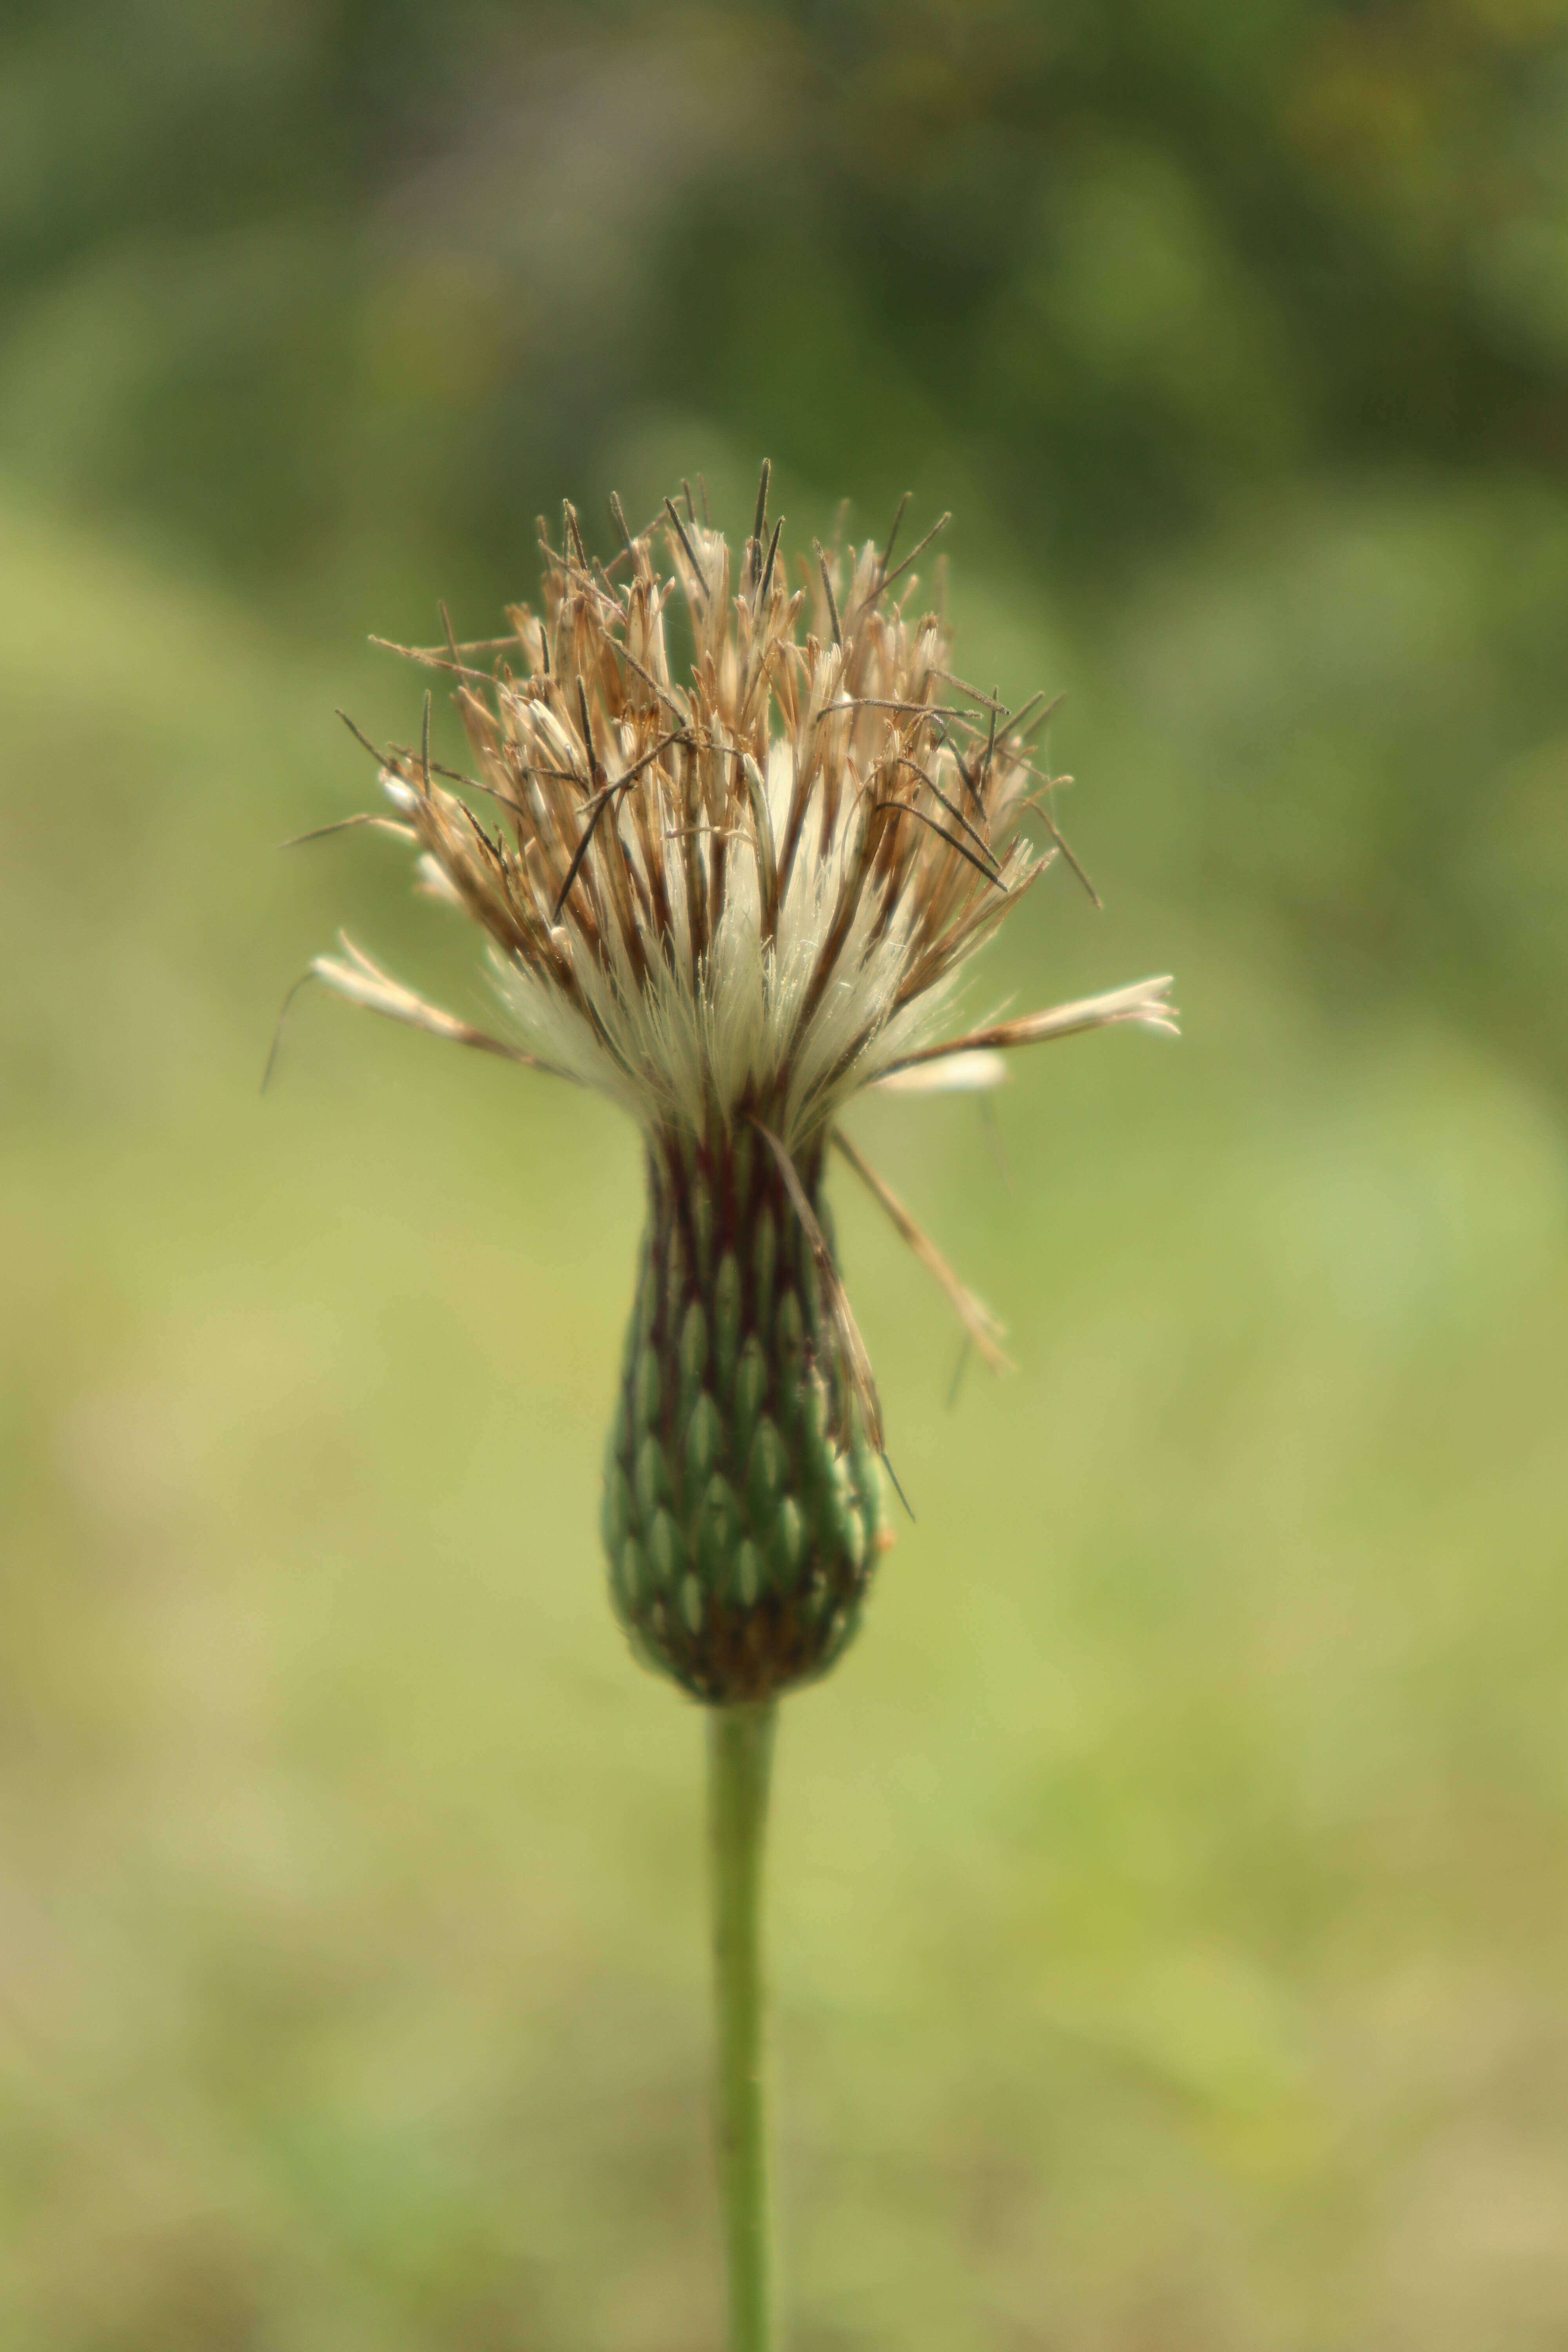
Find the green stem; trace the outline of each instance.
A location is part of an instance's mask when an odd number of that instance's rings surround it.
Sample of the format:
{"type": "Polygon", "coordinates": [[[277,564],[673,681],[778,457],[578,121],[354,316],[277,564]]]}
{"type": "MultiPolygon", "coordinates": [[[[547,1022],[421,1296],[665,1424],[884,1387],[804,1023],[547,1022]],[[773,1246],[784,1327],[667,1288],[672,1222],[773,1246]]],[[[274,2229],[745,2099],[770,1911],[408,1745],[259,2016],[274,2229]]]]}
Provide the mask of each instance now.
{"type": "Polygon", "coordinates": [[[771,2213],[765,2082],[765,1997],[762,1958],[761,1907],[764,1836],[776,1707],[771,1703],[713,1706],[708,1711],[710,1840],[717,2047],[717,2124],[719,2170],[726,2242],[730,2311],[729,2352],[769,2352],[773,2342],[771,2213]]]}

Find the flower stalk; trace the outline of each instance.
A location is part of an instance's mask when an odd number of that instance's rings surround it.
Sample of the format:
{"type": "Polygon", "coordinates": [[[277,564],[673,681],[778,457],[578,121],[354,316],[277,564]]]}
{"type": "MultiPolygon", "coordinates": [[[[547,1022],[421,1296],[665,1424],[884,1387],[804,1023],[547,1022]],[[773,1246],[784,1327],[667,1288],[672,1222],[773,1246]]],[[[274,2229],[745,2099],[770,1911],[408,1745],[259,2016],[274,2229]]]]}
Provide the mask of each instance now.
{"type": "Polygon", "coordinates": [[[726,2252],[729,2315],[728,2352],[773,2352],[774,2282],[768,2107],[767,2001],[763,1948],[763,1863],[776,1702],[713,1707],[708,1715],[709,1835],[716,2034],[716,2124],[718,2172],[726,2252]]]}

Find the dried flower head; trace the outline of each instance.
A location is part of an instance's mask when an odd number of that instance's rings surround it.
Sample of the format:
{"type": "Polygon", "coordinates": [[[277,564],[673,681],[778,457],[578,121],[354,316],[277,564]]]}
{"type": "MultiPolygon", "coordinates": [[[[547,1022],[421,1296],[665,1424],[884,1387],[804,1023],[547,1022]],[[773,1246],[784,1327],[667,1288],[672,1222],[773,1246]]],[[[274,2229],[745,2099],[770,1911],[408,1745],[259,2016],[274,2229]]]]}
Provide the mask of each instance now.
{"type": "Polygon", "coordinates": [[[728,544],[687,499],[647,532],[629,535],[611,563],[591,562],[569,507],[558,551],[545,538],[542,611],[513,607],[509,637],[418,656],[452,674],[478,775],[448,776],[423,748],[377,756],[395,817],[367,819],[416,843],[423,887],[468,911],[485,929],[515,1042],[475,1029],[406,991],[352,946],[314,964],[316,975],[369,1008],[601,1090],[637,1119],[647,1145],[651,1209],[606,1474],[605,1528],[616,1606],[640,1652],[710,1702],[759,1697],[822,1670],[850,1638],[884,1529],[882,1418],[871,1369],[840,1280],[821,1184],[827,1143],[841,1149],[952,1297],[973,1339],[994,1359],[1001,1326],[963,1286],[836,1124],[850,1097],[869,1087],[984,1087],[999,1077],[1003,1048],[1118,1022],[1173,1027],[1165,980],[939,1039],[958,971],[1063,849],[1030,749],[1047,712],[1006,709],[953,677],[942,620],[910,605],[920,548],[895,565],[893,535],[846,560],[819,549],[794,588],[767,513],[767,469],[736,578],[728,544]],[[1021,827],[1033,814],[1047,838],[1040,850],[1021,827]],[[689,638],[689,660],[671,660],[673,634],[689,638]]]}

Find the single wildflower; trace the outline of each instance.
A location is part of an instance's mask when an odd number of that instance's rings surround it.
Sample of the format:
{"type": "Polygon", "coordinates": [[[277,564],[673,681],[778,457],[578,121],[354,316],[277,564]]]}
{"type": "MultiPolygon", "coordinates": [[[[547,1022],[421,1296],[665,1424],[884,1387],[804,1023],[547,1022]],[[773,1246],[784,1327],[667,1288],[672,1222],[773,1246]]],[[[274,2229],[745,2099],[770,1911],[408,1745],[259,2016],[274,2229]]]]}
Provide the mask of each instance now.
{"type": "Polygon", "coordinates": [[[887,1528],[883,1409],[839,1271],[823,1182],[830,1148],[847,1160],[952,1301],[973,1344],[997,1364],[1003,1331],[843,1131],[843,1113],[861,1092],[989,1088],[1013,1047],[1118,1023],[1173,1029],[1167,979],[953,1033],[952,999],[962,968],[1058,856],[1068,858],[1034,752],[1050,707],[1010,710],[953,673],[942,618],[912,604],[919,548],[895,564],[893,533],[847,559],[819,549],[794,587],[767,515],[767,468],[740,564],[689,496],[634,538],[612,501],[622,552],[591,562],[569,506],[558,551],[548,543],[542,609],[512,608],[506,638],[408,652],[452,676],[477,773],[458,776],[430,759],[428,698],[420,748],[377,754],[392,812],[346,820],[391,831],[416,847],[421,885],[481,925],[507,1017],[499,1034],[460,1020],[403,986],[349,941],[311,971],[346,996],[389,1017],[605,1093],[634,1118],[645,1141],[649,1208],[605,1470],[603,1528],[615,1606],[638,1654],[708,1706],[720,2173],[728,2259],[731,2352],[767,2352],[773,2339],[761,1916],[763,1852],[776,1695],[828,1668],[853,1634],[887,1528]]]}
{"type": "Polygon", "coordinates": [[[873,1370],[840,1277],[823,1182],[830,1146],[842,1152],[951,1297],[974,1346],[999,1363],[1002,1330],[842,1131],[842,1114],[863,1091],[985,1088],[998,1081],[1008,1048],[1116,1023],[1173,1028],[1166,978],[944,1036],[958,973],[1064,849],[1032,747],[1048,709],[1009,711],[954,676],[942,618],[911,604],[915,559],[870,541],[847,560],[816,547],[802,583],[790,585],[765,472],[741,564],[687,496],[636,537],[607,564],[590,560],[569,506],[558,550],[545,534],[542,608],[512,607],[505,639],[410,652],[451,674],[477,774],[448,775],[422,748],[379,755],[393,817],[364,818],[415,845],[421,887],[471,916],[487,934],[508,1034],[489,1034],[416,996],[349,942],[313,973],[362,1006],[607,1094],[638,1123],[646,1149],[649,1211],[605,1474],[603,1527],[615,1606],[639,1655],[710,1704],[762,1701],[826,1669],[853,1635],[878,1555],[891,1541],[880,1472],[886,1436],[873,1370]]]}

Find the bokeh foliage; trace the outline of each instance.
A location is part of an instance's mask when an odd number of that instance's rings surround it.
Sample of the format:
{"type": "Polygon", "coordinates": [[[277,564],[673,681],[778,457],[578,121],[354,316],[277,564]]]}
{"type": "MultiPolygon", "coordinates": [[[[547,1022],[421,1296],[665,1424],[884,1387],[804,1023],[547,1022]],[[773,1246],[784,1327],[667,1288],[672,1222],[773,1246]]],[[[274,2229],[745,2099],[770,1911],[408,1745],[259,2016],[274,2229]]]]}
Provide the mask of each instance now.
{"type": "Polygon", "coordinates": [[[1568,1028],[1568,53],[1547,0],[1321,5],[632,6],[78,5],[12,6],[0,37],[0,700],[6,755],[5,1623],[0,1739],[0,2317],[23,2352],[289,2352],[316,2345],[635,2352],[715,2340],[693,1721],[623,1657],[600,1591],[593,1500],[640,1216],[635,1148],[608,1113],[302,999],[273,1098],[251,1093],[278,997],[338,922],[465,1005],[481,1002],[461,942],[408,906],[396,862],[350,838],[280,859],[276,840],[358,804],[369,778],[331,711],[409,737],[419,688],[363,635],[432,636],[437,595],[477,634],[533,579],[532,514],[570,491],[593,526],[613,485],[641,512],[698,467],[737,520],[765,448],[798,530],[953,506],[952,598],[970,676],[1071,689],[1054,739],[1103,916],[1058,876],[989,983],[1031,1003],[1173,964],[1186,1041],[1100,1038],[1021,1067],[1001,1110],[1005,1178],[967,1112],[889,1105],[860,1139],[1013,1326],[1018,1378],[946,1401],[953,1352],[940,1305],[851,1192],[838,1220],[915,1504],[852,1661],[784,1726],[777,1915],[791,2235],[803,2346],[1008,2346],[1047,2352],[1556,2352],[1568,2306],[1562,1536],[1568,1028]]]}
{"type": "Polygon", "coordinates": [[[1552,0],[1412,0],[1406,6],[978,5],[535,8],[110,0],[13,11],[0,88],[0,278],[9,324],[0,364],[0,441],[21,477],[81,512],[127,511],[299,625],[428,636],[437,593],[483,625],[530,572],[533,515],[567,484],[595,517],[608,490],[727,455],[744,472],[763,449],[821,502],[850,488],[868,526],[907,487],[964,513],[964,562],[1050,583],[1096,649],[1124,659],[1161,751],[1201,771],[1222,726],[1246,795],[1189,792],[1183,842],[1321,958],[1352,957],[1352,990],[1412,971],[1563,1073],[1568,1042],[1552,908],[1565,869],[1542,739],[1560,736],[1568,388],[1568,63],[1552,0]],[[1147,663],[1141,605],[1159,593],[1194,608],[1173,671],[1147,663]]]}

